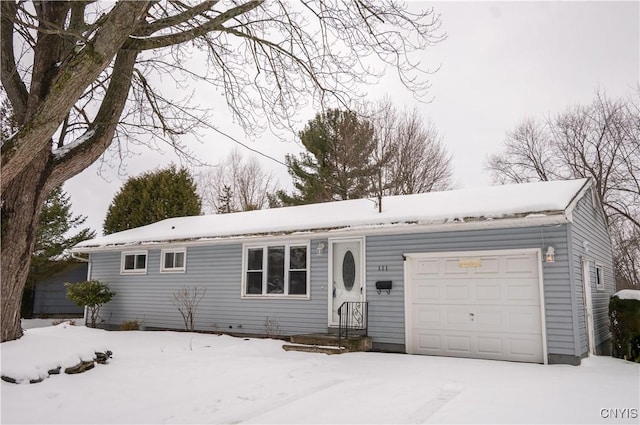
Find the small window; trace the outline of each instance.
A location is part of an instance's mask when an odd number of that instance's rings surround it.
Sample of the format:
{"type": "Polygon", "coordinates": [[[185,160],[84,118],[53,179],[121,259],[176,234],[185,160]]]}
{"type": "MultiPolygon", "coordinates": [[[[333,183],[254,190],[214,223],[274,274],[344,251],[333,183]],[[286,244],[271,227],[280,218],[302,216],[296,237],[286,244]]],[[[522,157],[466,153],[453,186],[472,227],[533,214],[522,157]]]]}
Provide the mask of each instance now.
{"type": "Polygon", "coordinates": [[[605,289],[604,278],[603,267],[600,265],[596,264],[596,271],[595,275],[596,283],[596,290],[599,291],[604,291],[605,289]]]}
{"type": "Polygon", "coordinates": [[[292,244],[279,244],[270,246],[249,247],[244,250],[245,262],[243,296],[291,296],[307,298],[309,281],[308,270],[308,245],[292,244]]]}
{"type": "Polygon", "coordinates": [[[184,272],[186,263],[186,248],[182,248],[178,249],[168,249],[162,250],[161,255],[161,272],[184,272]]]}
{"type": "Polygon", "coordinates": [[[122,252],[121,269],[121,273],[126,274],[142,274],[146,273],[147,261],[147,251],[140,251],[138,252],[122,252]]]}

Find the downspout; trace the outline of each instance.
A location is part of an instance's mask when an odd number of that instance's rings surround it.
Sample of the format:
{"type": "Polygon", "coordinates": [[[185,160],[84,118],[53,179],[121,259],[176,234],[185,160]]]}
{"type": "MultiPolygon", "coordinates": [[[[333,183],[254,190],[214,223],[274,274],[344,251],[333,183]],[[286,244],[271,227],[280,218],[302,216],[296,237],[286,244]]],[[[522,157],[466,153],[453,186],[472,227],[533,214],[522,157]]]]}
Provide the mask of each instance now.
{"type": "Polygon", "coordinates": [[[580,337],[578,317],[578,311],[579,307],[576,292],[579,286],[578,285],[576,273],[576,261],[580,261],[580,268],[582,268],[580,258],[575,256],[573,242],[574,237],[573,232],[573,223],[569,222],[566,226],[566,238],[568,250],[569,278],[570,282],[570,297],[572,309],[572,325],[574,348],[574,355],[577,359],[581,359],[582,355],[580,343],[580,337]]]}

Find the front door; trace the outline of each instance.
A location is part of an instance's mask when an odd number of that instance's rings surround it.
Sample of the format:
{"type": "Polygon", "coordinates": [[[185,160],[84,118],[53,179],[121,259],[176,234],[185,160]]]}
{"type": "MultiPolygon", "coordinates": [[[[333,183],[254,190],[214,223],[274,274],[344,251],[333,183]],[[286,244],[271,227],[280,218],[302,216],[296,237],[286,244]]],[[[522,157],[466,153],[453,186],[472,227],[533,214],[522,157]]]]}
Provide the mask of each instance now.
{"type": "Polygon", "coordinates": [[[331,267],[330,274],[332,281],[330,297],[330,311],[329,326],[338,326],[339,320],[338,310],[344,302],[355,302],[364,301],[365,292],[362,267],[362,240],[358,239],[352,240],[331,241],[331,267]]]}

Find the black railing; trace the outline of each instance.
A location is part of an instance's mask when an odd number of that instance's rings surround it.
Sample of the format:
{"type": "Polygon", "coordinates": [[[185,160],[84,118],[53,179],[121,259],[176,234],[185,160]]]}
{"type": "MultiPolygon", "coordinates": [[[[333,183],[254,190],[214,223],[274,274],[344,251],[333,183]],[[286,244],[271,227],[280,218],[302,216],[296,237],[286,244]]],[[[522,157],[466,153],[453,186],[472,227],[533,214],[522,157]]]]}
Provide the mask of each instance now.
{"type": "Polygon", "coordinates": [[[348,338],[350,331],[352,335],[362,335],[367,336],[368,328],[368,302],[344,302],[338,309],[339,320],[338,341],[340,346],[343,338],[348,338]]]}

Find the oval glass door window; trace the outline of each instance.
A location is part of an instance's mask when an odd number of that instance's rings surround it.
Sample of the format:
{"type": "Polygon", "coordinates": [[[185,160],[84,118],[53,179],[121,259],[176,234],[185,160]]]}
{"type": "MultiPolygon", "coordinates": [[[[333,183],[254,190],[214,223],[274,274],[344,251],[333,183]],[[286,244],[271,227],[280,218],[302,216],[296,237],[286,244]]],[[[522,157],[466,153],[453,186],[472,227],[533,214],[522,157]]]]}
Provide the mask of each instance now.
{"type": "Polygon", "coordinates": [[[344,286],[347,291],[351,291],[353,287],[355,282],[356,266],[354,257],[351,251],[347,250],[344,256],[343,262],[342,273],[343,280],[344,286]]]}

